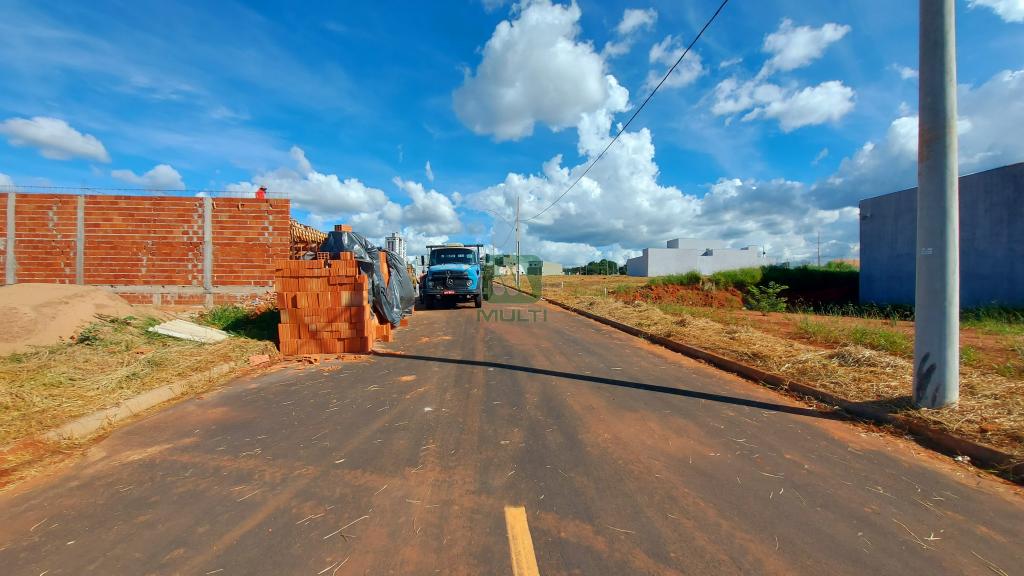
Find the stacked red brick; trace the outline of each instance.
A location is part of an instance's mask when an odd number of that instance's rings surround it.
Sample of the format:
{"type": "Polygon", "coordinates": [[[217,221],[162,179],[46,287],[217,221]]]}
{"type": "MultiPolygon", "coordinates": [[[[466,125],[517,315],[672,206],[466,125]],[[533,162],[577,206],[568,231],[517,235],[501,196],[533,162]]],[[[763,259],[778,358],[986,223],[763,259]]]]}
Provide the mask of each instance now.
{"type": "Polygon", "coordinates": [[[376,334],[373,315],[369,302],[369,278],[361,273],[351,253],[342,253],[338,260],[285,260],[278,263],[275,280],[278,306],[280,311],[279,338],[281,352],[286,355],[308,354],[365,353],[371,350],[376,334]]]}

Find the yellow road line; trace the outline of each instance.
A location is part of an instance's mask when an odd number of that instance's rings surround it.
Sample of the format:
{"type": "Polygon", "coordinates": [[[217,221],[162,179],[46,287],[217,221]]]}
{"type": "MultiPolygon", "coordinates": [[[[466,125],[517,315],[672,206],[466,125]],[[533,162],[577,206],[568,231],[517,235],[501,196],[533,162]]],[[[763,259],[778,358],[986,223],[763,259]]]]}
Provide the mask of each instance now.
{"type": "Polygon", "coordinates": [[[514,576],[539,576],[539,571],[535,555],[534,548],[528,525],[525,507],[505,506],[504,510],[513,572],[514,576]]]}

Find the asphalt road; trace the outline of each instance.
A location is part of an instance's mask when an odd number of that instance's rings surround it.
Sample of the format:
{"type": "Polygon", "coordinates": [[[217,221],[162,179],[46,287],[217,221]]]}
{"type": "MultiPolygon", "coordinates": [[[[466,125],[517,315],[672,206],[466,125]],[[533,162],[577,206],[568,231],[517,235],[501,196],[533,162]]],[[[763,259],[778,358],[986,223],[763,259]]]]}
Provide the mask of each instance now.
{"type": "Polygon", "coordinates": [[[772,392],[553,307],[488,305],[489,319],[473,308],[419,312],[388,347],[394,353],[325,367],[288,367],[235,382],[217,392],[183,402],[119,430],[59,473],[0,495],[0,573],[5,575],[112,574],[513,574],[509,532],[513,532],[519,574],[532,574],[531,555],[541,574],[1013,574],[1024,568],[1024,497],[1017,488],[973,471],[901,438],[838,420],[772,392]]]}

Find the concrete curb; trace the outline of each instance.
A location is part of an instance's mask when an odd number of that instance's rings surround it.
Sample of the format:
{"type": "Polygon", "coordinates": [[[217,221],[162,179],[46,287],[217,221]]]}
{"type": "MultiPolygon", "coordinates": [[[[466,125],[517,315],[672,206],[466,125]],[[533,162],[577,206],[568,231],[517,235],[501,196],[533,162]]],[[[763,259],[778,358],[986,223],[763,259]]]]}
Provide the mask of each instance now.
{"type": "Polygon", "coordinates": [[[182,395],[194,384],[225,374],[239,365],[236,361],[217,365],[217,366],[174,384],[164,386],[145,392],[126,400],[115,406],[85,415],[43,434],[41,438],[47,441],[73,440],[88,437],[108,425],[125,419],[182,395]]]}
{"type": "Polygon", "coordinates": [[[892,414],[880,408],[849,400],[807,384],[755,368],[705,350],[649,333],[635,327],[588,312],[549,298],[542,299],[556,306],[627,333],[644,339],[686,356],[703,361],[715,367],[760,384],[793,392],[839,408],[854,417],[882,424],[892,425],[918,437],[922,443],[946,455],[954,456],[967,455],[975,466],[995,470],[1024,485],[1024,462],[1015,461],[1011,455],[994,448],[952,434],[919,421],[897,414],[892,414]]]}

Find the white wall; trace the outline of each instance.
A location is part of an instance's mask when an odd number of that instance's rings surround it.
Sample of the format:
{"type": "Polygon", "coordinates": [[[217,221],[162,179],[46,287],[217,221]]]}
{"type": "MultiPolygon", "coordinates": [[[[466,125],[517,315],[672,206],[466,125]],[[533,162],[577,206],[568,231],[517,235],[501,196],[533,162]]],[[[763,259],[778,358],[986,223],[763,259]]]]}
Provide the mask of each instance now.
{"type": "Polygon", "coordinates": [[[749,267],[758,267],[766,263],[758,247],[748,247],[741,249],[718,248],[710,249],[700,248],[696,249],[652,248],[645,249],[641,256],[627,261],[627,273],[631,276],[644,276],[649,277],[684,273],[695,270],[706,276],[718,271],[749,267]]]}

